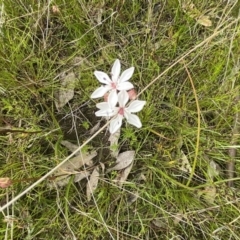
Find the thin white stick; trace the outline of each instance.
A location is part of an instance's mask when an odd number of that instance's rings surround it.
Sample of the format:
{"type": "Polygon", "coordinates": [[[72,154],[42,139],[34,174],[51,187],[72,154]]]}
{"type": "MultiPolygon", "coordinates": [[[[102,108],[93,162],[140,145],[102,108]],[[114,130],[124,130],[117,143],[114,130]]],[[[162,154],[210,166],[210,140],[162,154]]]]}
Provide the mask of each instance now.
{"type": "Polygon", "coordinates": [[[5,209],[11,205],[27,193],[40,183],[43,181],[53,173],[61,166],[66,162],[78,152],[87,144],[94,138],[103,130],[105,129],[105,127],[109,124],[109,120],[107,123],[94,134],[80,146],[71,154],[55,167],[52,169],[38,180],[18,195],[15,197],[10,201],[0,208],[0,212],[1,212],[5,209]]]}

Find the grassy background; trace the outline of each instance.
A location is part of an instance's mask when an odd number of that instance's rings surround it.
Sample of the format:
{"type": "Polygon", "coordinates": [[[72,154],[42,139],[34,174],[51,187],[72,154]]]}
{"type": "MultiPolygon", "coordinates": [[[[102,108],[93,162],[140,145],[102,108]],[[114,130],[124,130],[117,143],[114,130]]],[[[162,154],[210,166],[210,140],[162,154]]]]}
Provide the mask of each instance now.
{"type": "MultiPolygon", "coordinates": [[[[238,154],[234,158],[234,177],[233,186],[229,187],[228,167],[230,158],[227,146],[238,145],[238,113],[240,104],[238,100],[239,90],[239,49],[240,34],[238,19],[239,1],[179,1],[175,0],[161,1],[83,1],[79,0],[61,1],[51,1],[17,0],[5,2],[1,12],[0,59],[0,115],[0,128],[8,126],[30,132],[0,132],[0,177],[10,177],[15,182],[9,189],[0,189],[0,201],[2,206],[26,188],[38,178],[44,175],[65,158],[70,153],[59,142],[64,139],[80,145],[90,137],[88,130],[98,121],[94,114],[96,101],[90,100],[89,96],[99,84],[93,75],[94,70],[110,71],[111,66],[115,59],[119,58],[124,69],[134,65],[135,72],[131,81],[139,92],[184,54],[188,52],[224,26],[234,21],[236,22],[198,48],[164,74],[141,94],[139,98],[148,102],[139,115],[143,124],[141,130],[130,126],[123,127],[120,142],[121,150],[133,150],[137,152],[133,167],[127,183],[120,189],[113,180],[114,174],[102,175],[97,189],[91,202],[87,202],[85,190],[86,182],[76,183],[71,182],[63,188],[49,189],[47,179],[1,213],[0,239],[240,239],[239,228],[239,174],[240,166],[238,154]],[[78,79],[74,98],[62,109],[58,111],[54,103],[55,93],[60,87],[59,75],[73,71],[78,79]],[[213,179],[209,173],[210,162],[217,164],[221,172],[213,179]],[[213,26],[206,27],[196,22],[200,16],[209,16],[213,26]],[[132,195],[138,195],[137,201],[131,202],[132,195]],[[186,170],[188,164],[195,170],[194,172],[186,170]],[[55,5],[59,8],[59,12],[54,12],[55,5]],[[187,163],[183,164],[184,156],[187,163]]],[[[107,137],[108,133],[104,132],[87,145],[87,149],[95,149],[100,152],[96,159],[96,163],[105,161],[105,156],[109,157],[107,137]]]]}

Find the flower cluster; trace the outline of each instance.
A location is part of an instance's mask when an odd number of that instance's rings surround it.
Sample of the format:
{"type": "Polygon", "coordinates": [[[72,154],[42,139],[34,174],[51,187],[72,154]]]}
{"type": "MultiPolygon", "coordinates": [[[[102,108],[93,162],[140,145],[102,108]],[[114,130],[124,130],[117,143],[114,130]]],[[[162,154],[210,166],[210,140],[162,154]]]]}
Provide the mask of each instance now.
{"type": "Polygon", "coordinates": [[[95,114],[99,116],[111,117],[110,124],[110,133],[113,134],[121,127],[123,118],[126,118],[127,122],[139,128],[142,126],[141,122],[138,116],[132,113],[138,112],[142,109],[146,102],[138,100],[131,101],[129,105],[126,105],[131,97],[132,93],[132,89],[134,88],[133,84],[128,81],[132,76],[134,71],[134,67],[129,68],[120,74],[121,70],[120,60],[116,59],[111,70],[111,78],[105,73],[101,71],[95,71],[94,74],[100,83],[105,84],[98,88],[92,93],[91,98],[97,98],[107,96],[105,102],[101,102],[96,105],[99,110],[95,114]]]}

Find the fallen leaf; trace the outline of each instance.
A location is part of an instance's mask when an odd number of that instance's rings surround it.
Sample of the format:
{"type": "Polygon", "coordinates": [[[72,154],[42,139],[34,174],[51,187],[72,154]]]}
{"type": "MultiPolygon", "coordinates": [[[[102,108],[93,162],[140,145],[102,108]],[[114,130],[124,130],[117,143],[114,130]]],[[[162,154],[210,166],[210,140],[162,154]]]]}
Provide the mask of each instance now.
{"type": "MultiPolygon", "coordinates": [[[[94,158],[97,154],[97,152],[93,152],[91,153],[82,153],[77,156],[70,159],[55,171],[55,172],[52,176],[52,177],[56,177],[54,181],[55,184],[59,186],[64,186],[69,182],[70,178],[71,175],[76,174],[76,175],[80,172],[76,171],[79,170],[83,165],[87,165],[91,166],[92,164],[92,158],[94,158]]],[[[51,187],[54,185],[52,183],[48,185],[51,187]]],[[[81,177],[75,177],[78,179],[81,177]]]]}
{"type": "Polygon", "coordinates": [[[131,171],[133,164],[132,162],[130,165],[118,173],[118,174],[115,180],[117,185],[120,186],[124,185],[123,184],[126,180],[128,176],[131,171]]]}
{"type": "Polygon", "coordinates": [[[182,218],[186,218],[185,214],[182,212],[178,212],[180,213],[175,214],[173,219],[174,221],[173,220],[174,225],[179,225],[179,223],[184,219],[182,218]]]}
{"type": "Polygon", "coordinates": [[[121,170],[127,167],[131,164],[134,159],[135,153],[135,151],[125,151],[127,152],[120,153],[117,158],[116,165],[111,168],[110,167],[107,171],[107,173],[113,170],[121,170]]]}
{"type": "Polygon", "coordinates": [[[211,160],[208,166],[208,168],[207,173],[210,179],[214,179],[213,178],[218,176],[221,170],[220,166],[215,162],[216,161],[211,160]]]}
{"type": "MultiPolygon", "coordinates": [[[[69,151],[74,152],[77,148],[78,150],[79,146],[72,143],[68,141],[64,140],[60,142],[62,143],[61,144],[66,147],[69,151]]],[[[80,154],[80,150],[79,152],[74,155],[79,155],[80,154]]]]}
{"type": "Polygon", "coordinates": [[[138,178],[138,181],[142,181],[146,182],[147,180],[147,179],[144,174],[141,173],[138,178]]]}
{"type": "Polygon", "coordinates": [[[207,202],[211,204],[215,204],[214,203],[216,196],[216,187],[213,185],[209,186],[205,187],[205,188],[203,192],[203,197],[205,200],[207,202]]]}
{"type": "Polygon", "coordinates": [[[10,186],[11,184],[12,186],[12,182],[10,178],[6,177],[7,178],[0,178],[0,188],[6,188],[10,186]]]}
{"type": "Polygon", "coordinates": [[[167,228],[167,224],[165,220],[163,219],[159,220],[161,219],[154,219],[151,221],[151,225],[152,224],[154,228],[160,229],[163,228],[161,229],[166,229],[167,228]]]}
{"type": "Polygon", "coordinates": [[[197,22],[198,23],[206,27],[208,27],[212,26],[212,21],[211,21],[209,16],[205,15],[200,11],[199,11],[191,0],[184,0],[182,4],[182,10],[190,17],[196,20],[197,22]]]}
{"type": "Polygon", "coordinates": [[[88,202],[89,200],[90,202],[93,193],[96,189],[98,184],[99,178],[99,169],[97,166],[93,171],[87,184],[86,193],[88,202]]]}
{"type": "Polygon", "coordinates": [[[204,16],[200,16],[197,20],[197,24],[198,23],[206,27],[208,27],[212,26],[212,22],[209,18],[209,16],[208,16],[202,15],[204,16]]]}
{"type": "Polygon", "coordinates": [[[187,157],[182,150],[181,153],[182,155],[180,161],[180,166],[179,168],[181,171],[189,173],[192,172],[192,169],[187,157]]]}
{"type": "Polygon", "coordinates": [[[196,18],[197,16],[201,15],[201,13],[196,7],[194,3],[193,4],[191,0],[184,0],[181,5],[182,6],[182,10],[190,17],[192,18],[196,18]]]}
{"type": "Polygon", "coordinates": [[[65,176],[60,176],[55,179],[49,183],[48,182],[48,187],[52,188],[51,189],[55,186],[61,187],[66,186],[69,182],[71,178],[71,176],[69,175],[63,175],[65,176]]]}
{"type": "Polygon", "coordinates": [[[115,157],[115,159],[118,155],[119,151],[118,146],[118,142],[120,135],[120,129],[118,129],[115,133],[111,134],[108,140],[110,142],[110,146],[111,156],[115,157]]]}
{"type": "Polygon", "coordinates": [[[54,14],[59,14],[60,12],[59,7],[57,5],[53,5],[52,8],[53,15],[54,14]]]}
{"type": "Polygon", "coordinates": [[[91,135],[95,133],[100,127],[100,123],[101,121],[98,122],[98,123],[89,130],[89,134],[91,135]]]}
{"type": "Polygon", "coordinates": [[[90,174],[90,172],[88,171],[82,171],[74,175],[74,182],[78,182],[85,178],[87,178],[90,174]]]}
{"type": "Polygon", "coordinates": [[[132,192],[128,194],[127,198],[127,202],[129,205],[133,203],[137,200],[139,196],[138,192],[132,192]]]}
{"type": "Polygon", "coordinates": [[[104,163],[100,162],[99,161],[100,166],[101,166],[103,174],[105,171],[105,167],[104,163]]]}
{"type": "Polygon", "coordinates": [[[78,80],[73,72],[69,72],[68,74],[61,77],[60,79],[61,85],[60,89],[55,95],[56,100],[55,101],[56,108],[59,110],[60,109],[73,98],[74,94],[75,82],[78,80]]]}
{"type": "Polygon", "coordinates": [[[97,152],[93,152],[91,153],[82,153],[77,156],[70,159],[64,164],[56,171],[55,176],[56,176],[57,171],[61,173],[59,174],[63,174],[65,172],[70,172],[80,168],[84,165],[87,164],[88,166],[92,158],[94,158],[97,154],[97,152]]]}
{"type": "Polygon", "coordinates": [[[216,196],[217,191],[215,186],[213,185],[208,185],[210,186],[206,186],[203,190],[199,190],[198,192],[198,196],[200,197],[202,196],[202,197],[206,202],[210,204],[214,204],[214,203],[216,196]]]}

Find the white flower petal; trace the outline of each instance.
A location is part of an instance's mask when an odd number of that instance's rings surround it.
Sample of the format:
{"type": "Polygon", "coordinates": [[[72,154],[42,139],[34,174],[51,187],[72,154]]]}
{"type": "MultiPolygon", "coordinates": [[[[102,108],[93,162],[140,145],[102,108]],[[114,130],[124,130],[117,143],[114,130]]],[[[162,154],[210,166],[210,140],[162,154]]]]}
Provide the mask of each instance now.
{"type": "Polygon", "coordinates": [[[107,109],[102,109],[96,112],[95,113],[96,116],[101,117],[99,116],[111,117],[115,115],[116,114],[114,109],[109,108],[107,109]]]}
{"type": "Polygon", "coordinates": [[[122,82],[128,81],[132,76],[134,72],[134,67],[130,67],[132,68],[129,68],[122,73],[119,79],[119,83],[122,82]]]}
{"type": "Polygon", "coordinates": [[[92,93],[90,97],[93,98],[98,98],[104,96],[105,92],[106,94],[108,90],[109,91],[110,88],[107,84],[106,86],[102,86],[98,88],[92,93]]]}
{"type": "Polygon", "coordinates": [[[127,122],[137,127],[137,128],[141,128],[142,126],[142,124],[138,116],[134,114],[126,114],[129,116],[125,119],[127,119],[127,122]]]}
{"type": "Polygon", "coordinates": [[[111,70],[112,80],[113,82],[117,82],[118,79],[120,74],[121,69],[121,65],[119,59],[116,59],[113,65],[111,70]]]}
{"type": "Polygon", "coordinates": [[[103,116],[108,116],[108,112],[105,110],[100,110],[96,112],[95,111],[95,115],[98,117],[103,116]]]}
{"type": "Polygon", "coordinates": [[[144,106],[146,103],[146,101],[134,100],[136,101],[131,102],[130,104],[126,109],[127,111],[135,113],[136,112],[137,112],[141,111],[144,106]]]}
{"type": "Polygon", "coordinates": [[[134,88],[133,84],[129,82],[120,82],[122,83],[118,83],[117,88],[119,91],[124,90],[129,90],[133,88],[134,88]]]}
{"type": "Polygon", "coordinates": [[[112,82],[108,75],[105,73],[101,71],[94,71],[94,75],[95,75],[99,82],[106,84],[111,84],[112,82]]]}
{"type": "Polygon", "coordinates": [[[109,130],[112,135],[114,133],[121,127],[122,123],[123,116],[118,114],[117,117],[112,119],[110,123],[110,127],[109,130]]]}
{"type": "Polygon", "coordinates": [[[102,103],[97,103],[96,106],[98,109],[104,110],[105,108],[105,110],[109,108],[109,104],[106,102],[100,102],[102,103]]]}
{"type": "Polygon", "coordinates": [[[121,107],[125,107],[125,106],[129,99],[129,97],[128,93],[124,90],[120,91],[118,94],[118,98],[119,106],[121,107]]]}
{"type": "Polygon", "coordinates": [[[109,95],[108,98],[108,102],[109,106],[111,106],[113,108],[117,105],[118,99],[117,91],[116,90],[112,90],[109,95]]]}

